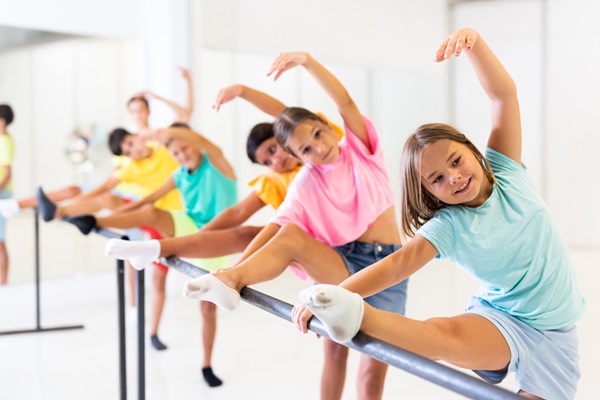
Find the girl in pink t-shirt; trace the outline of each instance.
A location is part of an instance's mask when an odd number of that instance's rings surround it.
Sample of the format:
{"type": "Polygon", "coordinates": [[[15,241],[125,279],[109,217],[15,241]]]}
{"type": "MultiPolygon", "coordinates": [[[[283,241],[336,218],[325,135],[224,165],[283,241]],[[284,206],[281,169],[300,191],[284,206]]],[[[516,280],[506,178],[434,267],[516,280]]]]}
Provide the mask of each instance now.
{"type": "MultiPolygon", "coordinates": [[[[377,132],[370,120],[362,115],[344,87],[328,70],[306,53],[283,53],[276,58],[268,75],[274,74],[275,80],[288,69],[301,65],[314,77],[336,104],[344,122],[346,135],[341,141],[326,121],[310,111],[299,108],[286,108],[275,121],[275,131],[277,143],[305,164],[296,177],[276,215],[250,244],[235,267],[195,279],[187,283],[184,292],[188,298],[210,301],[227,310],[234,310],[240,303],[239,291],[245,286],[273,279],[278,276],[290,265],[301,269],[316,282],[337,284],[358,271],[390,254],[400,247],[400,237],[395,218],[393,191],[384,165],[383,154],[377,132]]],[[[339,359],[347,358],[347,349],[328,340],[325,346],[325,364],[322,386],[322,397],[339,398],[343,389],[344,371],[339,368],[327,368],[327,363],[339,365],[339,359]]],[[[387,366],[363,354],[358,381],[358,398],[381,397],[387,366]]],[[[375,307],[403,314],[406,298],[406,281],[365,300],[375,307]]],[[[307,315],[310,311],[296,307],[295,312],[307,315]]]]}

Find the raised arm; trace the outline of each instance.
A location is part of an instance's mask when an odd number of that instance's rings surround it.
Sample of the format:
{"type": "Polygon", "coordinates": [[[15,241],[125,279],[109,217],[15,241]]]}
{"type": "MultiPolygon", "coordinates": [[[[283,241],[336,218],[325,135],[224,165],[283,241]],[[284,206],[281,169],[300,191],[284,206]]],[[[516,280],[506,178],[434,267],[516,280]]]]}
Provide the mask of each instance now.
{"type": "Polygon", "coordinates": [[[172,109],[176,114],[175,122],[189,123],[194,105],[194,101],[192,79],[189,70],[184,68],[180,68],[181,73],[187,83],[187,103],[183,105],[167,99],[151,91],[142,91],[139,95],[147,99],[155,99],[164,103],[172,109]]]}
{"type": "Polygon", "coordinates": [[[219,147],[200,134],[187,128],[178,128],[150,129],[144,131],[140,134],[143,140],[156,140],[165,144],[172,140],[177,139],[189,142],[196,146],[202,151],[206,153],[211,163],[225,176],[231,179],[235,179],[235,173],[233,168],[227,160],[219,147]]]}
{"type": "Polygon", "coordinates": [[[218,94],[215,102],[213,108],[218,112],[221,106],[222,105],[238,97],[243,99],[250,103],[262,111],[276,118],[286,107],[286,105],[265,93],[240,84],[236,84],[231,86],[221,89],[218,94]]]}
{"type": "Polygon", "coordinates": [[[485,42],[474,29],[464,28],[453,33],[445,39],[436,52],[435,61],[440,62],[454,55],[458,57],[464,50],[481,85],[491,102],[492,120],[492,126],[488,142],[489,147],[520,163],[522,155],[522,136],[519,105],[515,83],[500,61],[485,42]]]}
{"type": "Polygon", "coordinates": [[[311,56],[308,53],[298,52],[292,53],[283,53],[277,56],[270,69],[267,76],[274,74],[274,80],[276,80],[286,71],[298,65],[303,66],[313,77],[331,98],[335,103],[344,122],[369,149],[371,147],[369,141],[366,127],[359,109],[345,88],[337,78],[328,70],[311,56]]]}

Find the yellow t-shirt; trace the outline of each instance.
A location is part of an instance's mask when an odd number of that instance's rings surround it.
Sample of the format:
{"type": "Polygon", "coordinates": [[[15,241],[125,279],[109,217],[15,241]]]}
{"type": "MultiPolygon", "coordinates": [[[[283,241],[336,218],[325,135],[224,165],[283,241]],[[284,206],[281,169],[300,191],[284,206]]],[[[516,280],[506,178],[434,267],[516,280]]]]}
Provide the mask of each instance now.
{"type": "MultiPolygon", "coordinates": [[[[0,167],[11,166],[14,158],[14,142],[12,136],[8,134],[4,135],[0,135],[0,167]]],[[[12,188],[12,184],[10,180],[5,186],[6,189],[11,190],[12,188]]],[[[4,178],[4,170],[3,167],[0,171],[0,180],[4,178]]]]}
{"type": "MultiPolygon", "coordinates": [[[[123,167],[116,171],[115,177],[126,183],[134,183],[141,191],[141,197],[146,196],[162,186],[179,166],[164,146],[152,142],[145,144],[152,149],[152,154],[147,158],[137,160],[131,159],[123,167]]],[[[174,189],[153,204],[158,208],[172,210],[179,210],[183,209],[180,194],[178,190],[174,189]]]]}
{"type": "Polygon", "coordinates": [[[247,183],[255,192],[260,199],[266,204],[271,205],[275,210],[279,207],[283,201],[287,193],[288,188],[302,166],[298,166],[294,170],[283,173],[278,173],[268,169],[260,175],[247,183]]]}

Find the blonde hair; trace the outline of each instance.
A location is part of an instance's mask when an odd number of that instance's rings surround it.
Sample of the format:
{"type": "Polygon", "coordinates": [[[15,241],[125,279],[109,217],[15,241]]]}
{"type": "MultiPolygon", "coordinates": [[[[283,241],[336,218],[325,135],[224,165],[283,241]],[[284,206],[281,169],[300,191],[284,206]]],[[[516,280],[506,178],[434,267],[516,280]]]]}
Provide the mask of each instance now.
{"type": "Polygon", "coordinates": [[[496,186],[496,179],[488,162],[474,144],[464,135],[450,125],[438,123],[432,123],[419,126],[412,135],[410,135],[405,144],[402,155],[401,168],[402,201],[401,206],[401,227],[405,239],[414,237],[416,231],[434,216],[435,212],[447,206],[432,195],[425,187],[422,182],[421,169],[421,157],[424,150],[439,140],[451,140],[465,145],[474,155],[481,165],[485,175],[492,184],[496,186]]]}

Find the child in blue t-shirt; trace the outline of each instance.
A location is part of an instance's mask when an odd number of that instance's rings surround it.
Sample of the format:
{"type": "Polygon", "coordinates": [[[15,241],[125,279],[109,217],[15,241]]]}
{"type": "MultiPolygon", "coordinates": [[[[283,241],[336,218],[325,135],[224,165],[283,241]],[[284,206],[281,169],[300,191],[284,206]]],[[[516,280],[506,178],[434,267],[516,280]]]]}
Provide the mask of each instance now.
{"type": "Polygon", "coordinates": [[[541,197],[527,177],[521,158],[522,137],[519,106],[515,84],[506,70],[477,32],[471,29],[461,29],[450,35],[442,44],[435,55],[438,62],[465,52],[478,79],[491,101],[492,126],[485,158],[466,136],[446,124],[423,124],[406,141],[403,157],[402,231],[413,239],[398,251],[349,278],[338,286],[317,285],[300,292],[301,303],[293,312],[294,323],[304,332],[313,313],[323,322],[332,338],[339,342],[348,342],[360,331],[434,360],[443,360],[459,367],[471,369],[488,382],[499,383],[510,372],[516,372],[516,392],[529,398],[573,399],[580,376],[577,333],[574,325],[584,312],[585,301],[578,290],[567,246],[541,197]],[[479,281],[481,288],[471,300],[464,314],[449,318],[435,318],[419,321],[378,310],[364,303],[362,299],[406,279],[438,255],[451,260],[479,281]]]}

